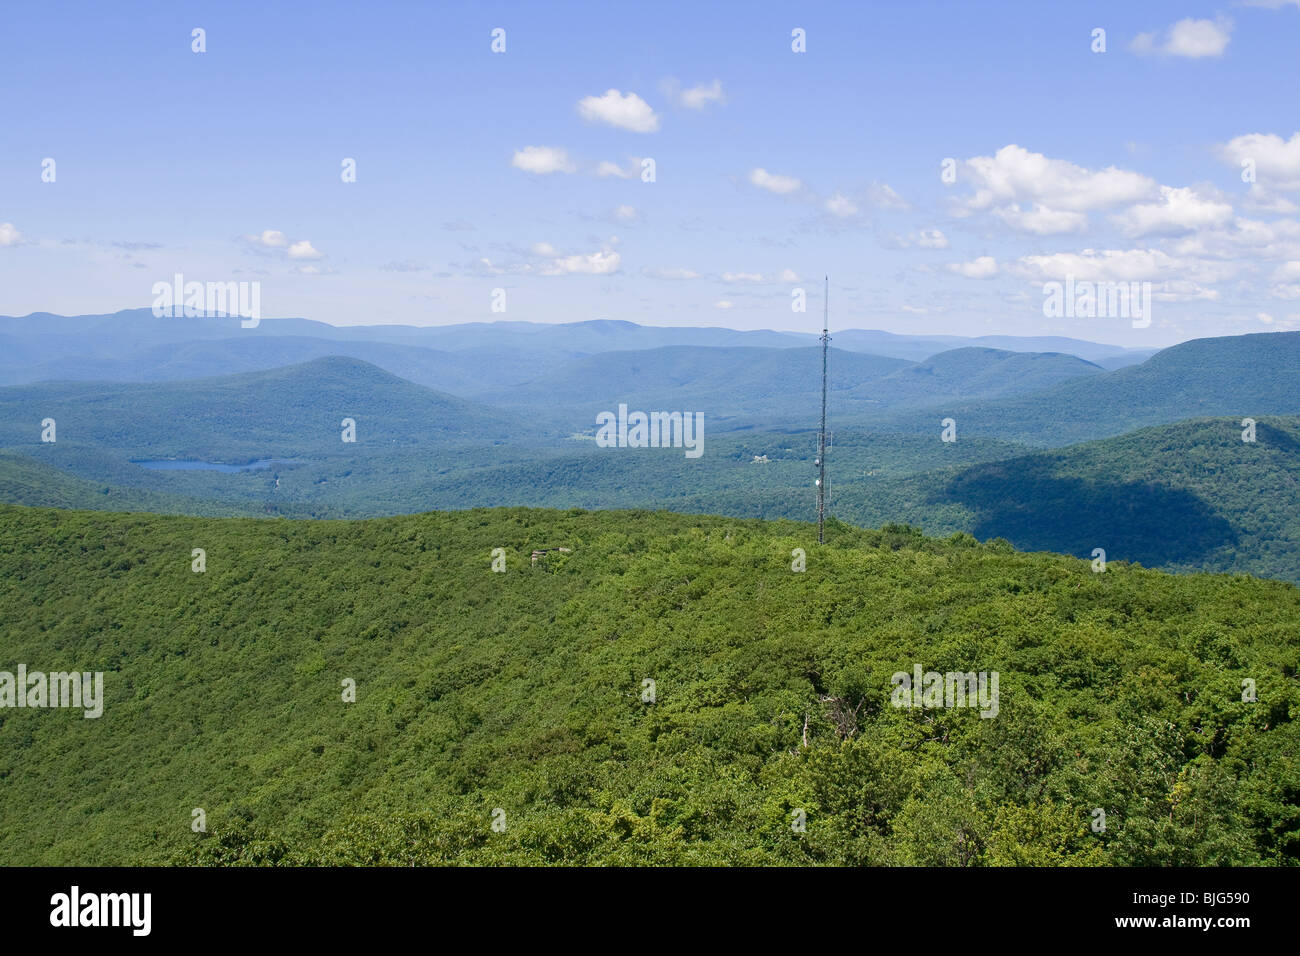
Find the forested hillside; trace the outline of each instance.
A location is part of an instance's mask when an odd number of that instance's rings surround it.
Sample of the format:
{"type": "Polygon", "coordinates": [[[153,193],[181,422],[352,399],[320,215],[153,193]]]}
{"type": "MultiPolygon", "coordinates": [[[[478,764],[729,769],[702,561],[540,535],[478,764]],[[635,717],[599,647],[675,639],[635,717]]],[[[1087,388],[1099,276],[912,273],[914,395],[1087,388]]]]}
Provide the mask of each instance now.
{"type": "Polygon", "coordinates": [[[1108,555],[1168,569],[1243,572],[1300,582],[1300,420],[1291,415],[1259,418],[1253,442],[1244,442],[1240,419],[1204,419],[1140,429],[1129,434],[1057,450],[911,475],[854,480],[841,486],[834,513],[852,522],[875,526],[892,521],[909,521],[936,535],[962,530],[983,539],[1002,536],[1023,550],[1050,550],[1084,557],[1100,546],[1108,555]]]}
{"type": "Polygon", "coordinates": [[[262,521],[40,510],[0,507],[0,610],[6,623],[4,669],[104,671],[105,705],[97,720],[64,710],[0,709],[0,856],[12,863],[469,863],[1296,864],[1300,857],[1300,593],[1293,585],[1242,577],[1174,576],[1112,562],[1102,574],[1076,558],[1014,552],[1004,541],[929,540],[902,526],[863,532],[833,522],[821,548],[810,525],[634,512],[478,510],[354,522],[262,521]],[[891,675],[914,670],[999,673],[996,715],[967,708],[895,708],[891,675]],[[205,549],[206,571],[193,571],[193,548],[205,549]],[[504,549],[505,572],[492,572],[494,548],[504,549]],[[203,810],[207,833],[192,832],[195,809],[203,810]]]}
{"type": "Polygon", "coordinates": [[[931,431],[941,415],[955,418],[964,433],[992,436],[1042,447],[1057,447],[1085,440],[1107,437],[1142,427],[1208,416],[1251,417],[1300,414],[1300,332],[1276,332],[1191,340],[1165,349],[1139,365],[1067,381],[1022,396],[936,405],[923,415],[905,414],[890,419],[891,426],[931,431]]]}

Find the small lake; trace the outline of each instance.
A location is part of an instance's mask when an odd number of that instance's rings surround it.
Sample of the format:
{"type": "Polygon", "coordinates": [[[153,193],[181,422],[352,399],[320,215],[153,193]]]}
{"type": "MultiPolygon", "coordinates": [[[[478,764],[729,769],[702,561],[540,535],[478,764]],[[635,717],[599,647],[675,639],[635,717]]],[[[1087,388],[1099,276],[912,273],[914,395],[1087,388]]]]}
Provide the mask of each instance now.
{"type": "Polygon", "coordinates": [[[296,460],[264,459],[240,465],[194,460],[146,460],[133,462],[141,467],[152,470],[177,471],[202,470],[229,473],[264,470],[276,465],[285,465],[298,464],[296,460]]]}

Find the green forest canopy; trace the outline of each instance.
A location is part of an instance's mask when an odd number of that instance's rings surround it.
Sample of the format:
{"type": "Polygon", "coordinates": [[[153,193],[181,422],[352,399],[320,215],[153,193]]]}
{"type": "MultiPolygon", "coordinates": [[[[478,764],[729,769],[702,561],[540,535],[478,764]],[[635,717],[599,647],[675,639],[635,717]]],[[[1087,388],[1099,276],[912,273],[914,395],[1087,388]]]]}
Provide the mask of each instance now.
{"type": "Polygon", "coordinates": [[[659,513],[488,509],[349,522],[200,518],[0,507],[0,603],[7,635],[1,669],[105,671],[105,714],[0,708],[0,857],[14,864],[222,863],[1135,864],[1295,864],[1300,858],[1300,589],[1244,576],[1170,575],[1116,562],[1097,574],[1086,561],[957,536],[941,542],[902,525],[871,532],[833,523],[821,548],[810,525],[659,513]],[[891,676],[919,665],[926,671],[999,672],[1000,708],[992,720],[971,709],[901,709],[890,706],[891,676]],[[491,571],[493,548],[505,548],[506,572],[491,571]],[[205,549],[206,571],[192,571],[193,549],[205,549]],[[792,571],[796,548],[806,549],[807,571],[792,571]],[[347,679],[356,681],[356,703],[341,699],[347,679]],[[190,829],[200,807],[207,831],[190,829]]]}

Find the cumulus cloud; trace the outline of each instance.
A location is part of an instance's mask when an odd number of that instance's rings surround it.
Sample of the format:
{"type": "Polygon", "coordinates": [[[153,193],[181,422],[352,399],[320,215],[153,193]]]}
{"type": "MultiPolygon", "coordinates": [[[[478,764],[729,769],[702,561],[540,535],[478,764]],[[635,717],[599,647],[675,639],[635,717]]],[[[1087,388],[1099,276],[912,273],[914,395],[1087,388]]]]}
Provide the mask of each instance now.
{"type": "Polygon", "coordinates": [[[1189,58],[1220,57],[1228,45],[1233,25],[1231,21],[1222,18],[1217,21],[1202,19],[1186,18],[1174,24],[1161,36],[1154,32],[1138,34],[1132,42],[1131,49],[1138,54],[1159,54],[1189,58]]]}
{"type": "Polygon", "coordinates": [[[279,249],[288,245],[288,240],[283,232],[276,230],[266,230],[259,234],[244,236],[245,240],[253,245],[271,249],[279,249]]]}
{"type": "Polygon", "coordinates": [[[1267,222],[1238,217],[1229,224],[1218,228],[1205,229],[1168,243],[1167,249],[1174,255],[1190,257],[1232,259],[1245,258],[1257,262],[1300,258],[1300,221],[1292,219],[1279,219],[1267,222]]]}
{"type": "Polygon", "coordinates": [[[259,254],[275,256],[281,255],[294,260],[314,260],[324,258],[323,254],[316,250],[310,241],[305,239],[291,240],[280,230],[265,230],[258,234],[243,235],[243,240],[256,250],[261,250],[259,254]]]}
{"type": "Polygon", "coordinates": [[[857,217],[861,211],[861,205],[865,204],[879,209],[894,210],[910,210],[911,206],[891,187],[882,183],[874,183],[853,197],[837,191],[821,204],[831,215],[841,219],[849,219],[857,217]]]}
{"type": "Polygon", "coordinates": [[[0,246],[9,246],[18,244],[21,240],[21,233],[14,226],[11,222],[0,223],[0,246]]]}
{"type": "Polygon", "coordinates": [[[1053,159],[1011,143],[992,156],[978,156],[964,161],[962,181],[974,182],[975,192],[963,203],[965,210],[983,210],[1001,203],[1035,203],[1048,209],[1082,212],[1143,200],[1157,194],[1158,184],[1148,177],[1112,166],[1096,172],[1061,159],[1053,159]]]}
{"type": "Polygon", "coordinates": [[[598,122],[640,133],[657,132],[660,126],[660,120],[646,101],[633,92],[623,93],[616,89],[610,89],[602,96],[588,96],[579,101],[577,108],[580,115],[589,122],[598,122]]]}
{"type": "Polygon", "coordinates": [[[587,253],[572,253],[562,250],[555,244],[544,241],[535,242],[525,249],[513,246],[508,251],[510,258],[503,262],[497,262],[487,258],[481,258],[461,267],[478,274],[497,275],[563,276],[574,275],[607,275],[620,271],[621,255],[613,249],[618,243],[618,237],[610,237],[599,251],[587,253]]]}
{"type": "Polygon", "coordinates": [[[1079,232],[1086,228],[1088,221],[1086,213],[1074,211],[1051,209],[1037,202],[1029,210],[1022,210],[1019,204],[1014,203],[1008,206],[993,209],[993,214],[1016,230],[1037,235],[1057,235],[1079,232]]]}
{"type": "Polygon", "coordinates": [[[753,169],[749,175],[749,182],[756,187],[781,195],[788,195],[799,191],[802,187],[801,181],[793,177],[770,173],[761,167],[753,169]]]}
{"type": "Polygon", "coordinates": [[[826,200],[824,204],[827,211],[838,218],[850,218],[857,215],[859,211],[858,205],[841,193],[837,192],[826,200]]]}
{"type": "Polygon", "coordinates": [[[1176,188],[1160,186],[1160,197],[1157,202],[1135,205],[1111,218],[1130,236],[1138,237],[1152,235],[1175,235],[1210,227],[1222,226],[1232,219],[1234,212],[1230,204],[1220,199],[1205,197],[1192,188],[1176,188]]]}
{"type": "Polygon", "coordinates": [[[998,274],[998,265],[995,258],[990,256],[981,256],[969,262],[951,263],[946,267],[951,271],[968,278],[983,279],[990,278],[998,274]]]}
{"type": "Polygon", "coordinates": [[[924,248],[943,249],[948,247],[949,241],[942,231],[936,228],[930,229],[920,229],[911,238],[912,244],[924,248]]]}
{"type": "Polygon", "coordinates": [[[631,222],[636,221],[639,217],[639,212],[634,206],[626,204],[620,204],[613,209],[611,215],[614,220],[621,222],[631,222]]]}
{"type": "Polygon", "coordinates": [[[688,280],[701,278],[700,273],[684,268],[644,268],[641,273],[647,277],[664,280],[688,280]]]}
{"type": "Polygon", "coordinates": [[[576,166],[563,148],[547,146],[527,146],[513,154],[511,165],[526,172],[541,175],[556,173],[572,173],[576,171],[576,166]]]}
{"type": "Polygon", "coordinates": [[[1255,182],[1248,189],[1242,204],[1245,209],[1254,212],[1270,213],[1282,215],[1300,212],[1300,206],[1288,199],[1255,182]]]}
{"type": "Polygon", "coordinates": [[[714,303],[714,307],[720,310],[728,310],[733,308],[734,303],[728,300],[719,300],[714,303]]]}
{"type": "Polygon", "coordinates": [[[1239,269],[1234,263],[1209,261],[1173,256],[1161,249],[1100,250],[1086,249],[1081,252],[1023,256],[1011,271],[1026,277],[1047,281],[1058,281],[1069,276],[1086,281],[1156,281],[1166,279],[1210,284],[1234,276],[1239,269]]]}
{"type": "Polygon", "coordinates": [[[1247,163],[1253,166],[1257,180],[1270,187],[1285,190],[1300,190],[1300,132],[1295,132],[1288,141],[1275,134],[1253,133],[1239,136],[1215,148],[1216,155],[1223,161],[1234,166],[1241,167],[1247,163]]]}
{"type": "Polygon", "coordinates": [[[702,110],[711,103],[725,104],[726,100],[720,80],[716,79],[711,84],[705,85],[701,84],[683,91],[680,97],[680,103],[687,108],[697,110],[702,110]]]}
{"type": "Polygon", "coordinates": [[[889,185],[882,183],[873,183],[865,190],[865,200],[877,208],[886,209],[907,210],[911,208],[909,203],[905,200],[889,185]]]}
{"type": "Polygon", "coordinates": [[[724,282],[730,284],[768,284],[798,282],[801,278],[792,270],[787,268],[776,274],[768,274],[748,272],[724,272],[718,277],[724,282]]]}
{"type": "Polygon", "coordinates": [[[589,275],[607,275],[619,271],[621,259],[619,252],[608,250],[603,250],[598,252],[587,254],[578,254],[560,257],[539,270],[539,274],[549,276],[578,274],[589,275]]]}
{"type": "Polygon", "coordinates": [[[310,241],[306,240],[300,240],[291,244],[287,251],[287,256],[292,259],[318,259],[322,258],[322,254],[313,247],[310,241]]]}
{"type": "Polygon", "coordinates": [[[676,90],[676,83],[668,83],[669,88],[672,92],[677,103],[685,108],[700,111],[704,110],[709,104],[714,103],[721,105],[726,102],[720,79],[715,79],[709,84],[702,84],[682,90],[676,90]]]}

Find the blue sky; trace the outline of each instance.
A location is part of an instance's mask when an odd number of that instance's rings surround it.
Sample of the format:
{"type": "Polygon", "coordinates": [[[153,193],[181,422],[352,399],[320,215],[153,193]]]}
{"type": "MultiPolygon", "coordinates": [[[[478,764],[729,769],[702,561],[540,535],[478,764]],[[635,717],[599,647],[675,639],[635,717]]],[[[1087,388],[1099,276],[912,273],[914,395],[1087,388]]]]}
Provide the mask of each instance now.
{"type": "Polygon", "coordinates": [[[1061,334],[1131,346],[1164,345],[1198,336],[1300,328],[1300,3],[912,3],[423,4],[417,3],[10,5],[0,46],[7,78],[0,92],[0,314],[105,312],[151,304],[153,284],[179,272],[192,281],[259,280],[265,316],[298,315],[339,324],[622,319],[647,324],[815,330],[822,273],[831,273],[833,326],[911,332],[1061,334]],[[1153,282],[1153,323],[1141,330],[1124,318],[1045,318],[1043,284],[1067,279],[1153,282]],[[808,313],[791,311],[792,289],[808,289],[808,313]],[[342,159],[356,159],[357,182],[341,182],[342,159]],[[654,159],[655,182],[642,182],[638,159],[654,159]],[[191,51],[193,28],[206,30],[206,53],[191,51]],[[791,51],[793,28],[806,30],[806,53],[791,51]],[[492,29],[505,29],[506,52],[492,53],[492,29]],[[506,289],[506,313],[490,311],[496,288],[506,289]],[[1092,52],[1094,28],[1106,29],[1106,52],[1092,52]],[[55,182],[42,182],[43,159],[55,159],[55,182]],[[943,159],[954,159],[955,183],[940,178],[943,159]],[[1255,183],[1243,182],[1241,160],[1254,161],[1255,183]]]}

